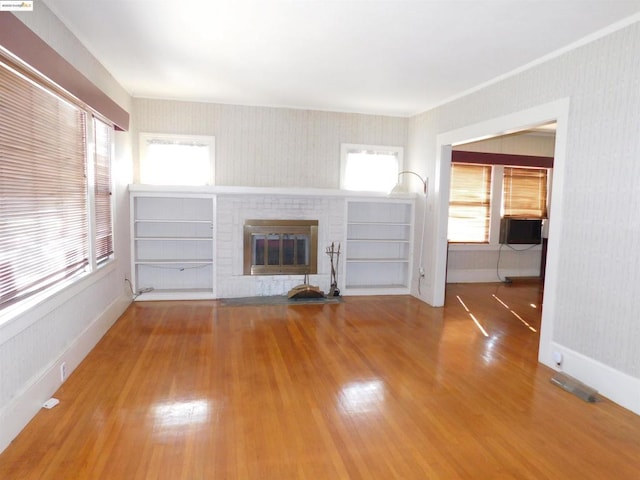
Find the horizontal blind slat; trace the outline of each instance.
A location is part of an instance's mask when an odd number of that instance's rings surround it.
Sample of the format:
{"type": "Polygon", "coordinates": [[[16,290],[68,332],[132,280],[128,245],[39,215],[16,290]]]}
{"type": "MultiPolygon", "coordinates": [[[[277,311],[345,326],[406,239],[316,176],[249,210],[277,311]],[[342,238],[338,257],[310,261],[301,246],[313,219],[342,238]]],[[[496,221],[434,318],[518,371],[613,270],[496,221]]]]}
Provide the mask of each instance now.
{"type": "Polygon", "coordinates": [[[504,172],[503,201],[503,212],[504,216],[517,217],[542,218],[547,218],[547,178],[548,174],[547,169],[531,168],[505,167],[504,172]]]}
{"type": "Polygon", "coordinates": [[[489,238],[491,188],[491,166],[487,165],[464,164],[452,164],[449,213],[449,224],[448,229],[449,241],[456,242],[488,242],[489,238]]]}
{"type": "Polygon", "coordinates": [[[112,216],[111,181],[112,183],[111,172],[112,130],[108,125],[98,119],[94,119],[95,145],[95,160],[94,164],[95,176],[95,185],[94,189],[95,201],[95,226],[96,230],[95,247],[95,255],[98,262],[110,256],[113,252],[112,216]]]}
{"type": "Polygon", "coordinates": [[[83,270],[88,264],[89,249],[88,232],[85,113],[81,110],[2,65],[0,69],[0,194],[2,198],[0,205],[0,280],[0,307],[11,303],[39,291],[64,278],[83,270]]]}

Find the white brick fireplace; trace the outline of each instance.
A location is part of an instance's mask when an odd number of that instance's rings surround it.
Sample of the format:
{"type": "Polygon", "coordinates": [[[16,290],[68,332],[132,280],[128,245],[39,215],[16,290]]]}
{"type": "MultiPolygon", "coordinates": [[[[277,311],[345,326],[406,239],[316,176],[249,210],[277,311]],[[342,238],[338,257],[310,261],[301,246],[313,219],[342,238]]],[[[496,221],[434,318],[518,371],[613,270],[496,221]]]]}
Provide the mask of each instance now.
{"type": "Polygon", "coordinates": [[[330,269],[329,258],[323,252],[331,242],[344,242],[344,222],[345,208],[344,197],[270,194],[253,193],[255,194],[217,195],[217,238],[216,245],[217,273],[217,297],[224,298],[276,295],[284,295],[293,287],[303,282],[303,275],[265,275],[255,276],[243,275],[243,227],[246,219],[263,219],[318,220],[318,273],[310,276],[309,282],[328,292],[330,281],[330,269]]]}
{"type": "Polygon", "coordinates": [[[324,189],[283,189],[252,187],[162,187],[144,185],[130,185],[131,200],[132,278],[137,300],[204,299],[285,295],[294,287],[304,283],[304,274],[251,275],[244,272],[244,228],[246,220],[262,220],[317,221],[317,273],[309,275],[308,282],[327,293],[331,285],[331,262],[326,250],[333,244],[342,246],[338,264],[338,287],[343,294],[408,294],[411,275],[414,195],[395,196],[324,189]]]}

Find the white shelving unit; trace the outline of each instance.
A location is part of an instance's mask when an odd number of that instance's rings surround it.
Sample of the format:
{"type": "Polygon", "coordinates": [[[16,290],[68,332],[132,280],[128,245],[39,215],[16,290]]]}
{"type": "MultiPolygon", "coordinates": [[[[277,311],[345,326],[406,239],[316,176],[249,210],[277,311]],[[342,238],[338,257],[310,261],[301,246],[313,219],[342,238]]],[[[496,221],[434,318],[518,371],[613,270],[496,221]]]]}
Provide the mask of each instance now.
{"type": "Polygon", "coordinates": [[[138,300],[203,299],[215,298],[214,234],[215,230],[215,196],[203,194],[186,194],[131,192],[132,270],[132,284],[138,300]]]}
{"type": "Polygon", "coordinates": [[[413,231],[413,200],[363,200],[347,200],[347,237],[345,295],[408,294],[411,275],[411,259],[413,231]]]}

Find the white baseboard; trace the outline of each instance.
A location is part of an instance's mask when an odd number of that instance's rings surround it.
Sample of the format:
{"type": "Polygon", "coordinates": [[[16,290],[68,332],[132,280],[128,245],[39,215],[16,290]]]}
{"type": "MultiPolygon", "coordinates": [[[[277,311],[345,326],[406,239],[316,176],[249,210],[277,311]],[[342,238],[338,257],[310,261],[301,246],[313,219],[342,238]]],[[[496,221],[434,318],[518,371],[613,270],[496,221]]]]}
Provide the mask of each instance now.
{"type": "Polygon", "coordinates": [[[518,270],[514,269],[500,269],[500,278],[499,278],[495,268],[491,269],[473,269],[459,270],[449,269],[447,272],[447,283],[487,283],[504,281],[505,277],[532,277],[540,275],[539,269],[522,269],[518,270]]]}
{"type": "MultiPolygon", "coordinates": [[[[572,377],[597,390],[599,394],[640,416],[640,379],[631,376],[552,341],[549,355],[553,356],[554,351],[562,354],[561,370],[572,377]]],[[[542,362],[552,368],[558,370],[552,358],[540,358],[542,362]]]]}
{"type": "Polygon", "coordinates": [[[2,452],[39,411],[45,401],[49,399],[62,384],[60,377],[60,364],[65,361],[68,375],[76,368],[126,309],[132,301],[128,296],[124,295],[117,299],[100,315],[91,322],[87,327],[69,346],[58,358],[53,360],[37,379],[20,394],[0,410],[0,452],[2,452]]]}

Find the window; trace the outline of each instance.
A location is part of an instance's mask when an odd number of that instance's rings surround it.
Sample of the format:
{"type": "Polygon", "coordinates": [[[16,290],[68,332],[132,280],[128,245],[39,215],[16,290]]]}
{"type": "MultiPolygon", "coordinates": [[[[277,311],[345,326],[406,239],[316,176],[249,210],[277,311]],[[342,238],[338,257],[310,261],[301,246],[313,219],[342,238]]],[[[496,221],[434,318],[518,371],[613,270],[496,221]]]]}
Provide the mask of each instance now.
{"type": "MultiPolygon", "coordinates": [[[[93,125],[87,123],[92,117],[83,107],[74,103],[57,90],[47,88],[28,72],[15,69],[0,62],[0,196],[0,310],[71,277],[93,269],[95,264],[94,252],[104,258],[112,253],[111,207],[99,208],[105,212],[96,217],[93,206],[103,194],[105,179],[110,183],[110,147],[107,152],[102,148],[103,140],[98,141],[100,153],[95,158],[95,163],[88,163],[87,136],[93,125]],[[94,221],[100,238],[109,239],[102,248],[91,233],[94,221]],[[88,186],[95,183],[95,202],[91,202],[88,186]],[[94,171],[97,175],[95,181],[91,176],[94,171]]],[[[112,126],[105,124],[100,128],[101,135],[111,138],[112,126]]]]}
{"type": "Polygon", "coordinates": [[[491,183],[492,167],[488,165],[452,164],[448,233],[449,242],[484,243],[489,242],[489,234],[491,199],[491,183]]]}
{"type": "Polygon", "coordinates": [[[98,264],[110,258],[113,253],[112,206],[112,181],[111,174],[112,140],[112,127],[94,117],[93,125],[94,129],[95,149],[94,169],[95,173],[94,198],[95,204],[95,259],[98,264]]]}
{"type": "Polygon", "coordinates": [[[163,185],[214,185],[214,164],[215,141],[214,137],[186,135],[174,135],[141,133],[140,141],[139,182],[144,184],[163,185]]]}
{"type": "MultiPolygon", "coordinates": [[[[510,166],[505,166],[495,161],[491,164],[452,162],[448,236],[449,241],[455,243],[487,243],[497,241],[497,232],[492,236],[491,225],[498,226],[496,222],[491,222],[492,215],[496,217],[500,216],[532,218],[547,218],[547,189],[549,168],[510,166]]],[[[519,161],[518,156],[510,155],[508,160],[519,161]]],[[[480,159],[486,160],[486,154],[477,154],[480,159]]],[[[492,156],[499,161],[504,159],[497,154],[492,156]]],[[[523,156],[521,162],[531,160],[523,156]]]]}
{"type": "Polygon", "coordinates": [[[341,188],[346,190],[390,192],[396,184],[398,179],[398,173],[402,170],[403,154],[403,147],[376,146],[347,144],[341,144],[341,188]]]}
{"type": "Polygon", "coordinates": [[[543,168],[528,168],[504,167],[502,206],[502,212],[503,216],[523,217],[532,218],[547,218],[547,169],[543,168]]]}

